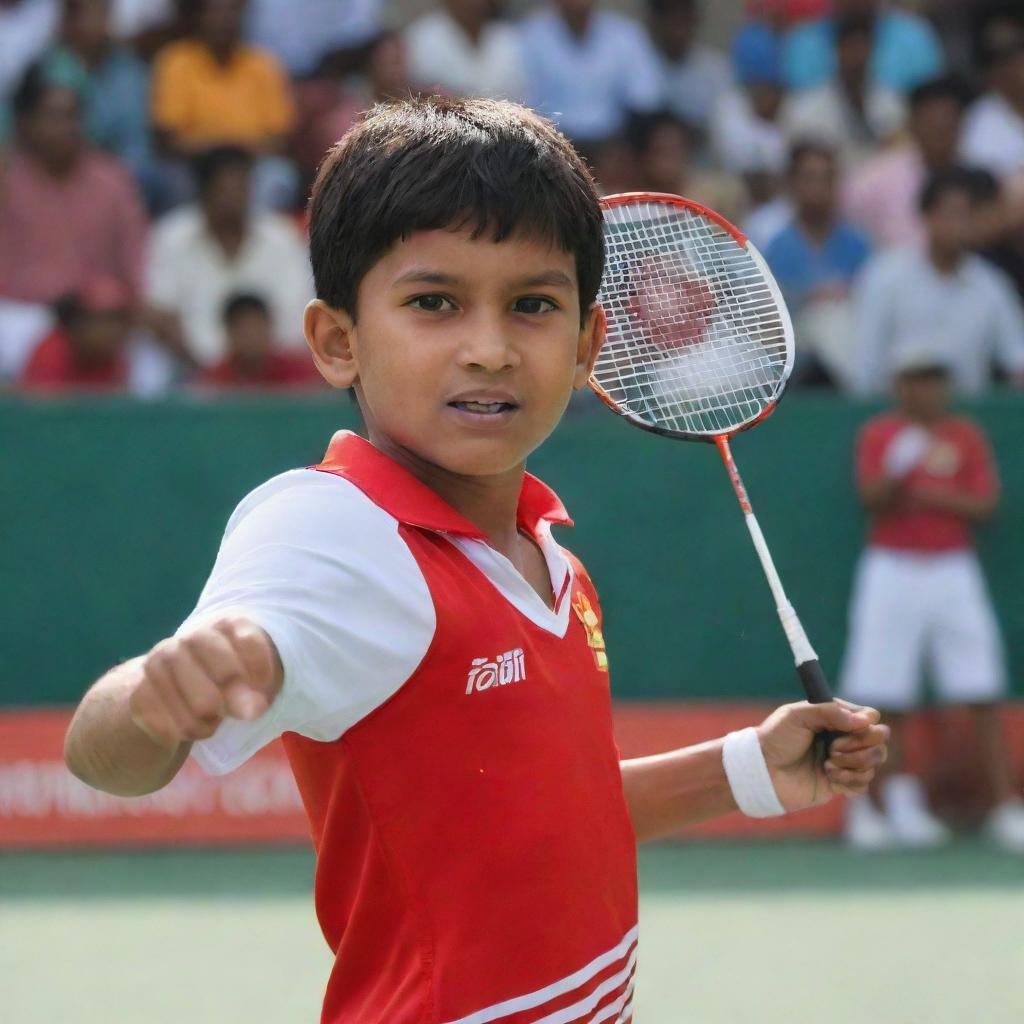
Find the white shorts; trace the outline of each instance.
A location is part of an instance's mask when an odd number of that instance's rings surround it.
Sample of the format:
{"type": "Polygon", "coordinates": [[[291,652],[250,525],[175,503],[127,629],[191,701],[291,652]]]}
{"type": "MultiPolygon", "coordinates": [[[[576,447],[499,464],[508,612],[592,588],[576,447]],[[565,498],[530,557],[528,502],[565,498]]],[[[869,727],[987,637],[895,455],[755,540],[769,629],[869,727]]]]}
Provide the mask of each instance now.
{"type": "Polygon", "coordinates": [[[858,566],[851,600],[849,630],[840,687],[843,698],[889,711],[909,710],[920,704],[926,660],[939,697],[948,703],[978,703],[995,701],[1006,694],[1006,679],[1000,633],[977,558],[973,552],[920,553],[868,547],[858,566]]]}

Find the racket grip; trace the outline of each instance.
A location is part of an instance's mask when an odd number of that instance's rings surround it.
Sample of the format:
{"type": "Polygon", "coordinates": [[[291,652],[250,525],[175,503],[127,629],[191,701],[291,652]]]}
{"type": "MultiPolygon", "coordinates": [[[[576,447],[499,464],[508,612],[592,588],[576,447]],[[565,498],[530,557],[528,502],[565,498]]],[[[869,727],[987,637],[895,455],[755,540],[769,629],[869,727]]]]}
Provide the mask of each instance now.
{"type": "MultiPolygon", "coordinates": [[[[813,704],[831,702],[834,698],[823,671],[816,657],[797,666],[797,672],[809,702],[813,704]]],[[[824,763],[828,758],[832,741],[842,735],[827,729],[817,733],[815,740],[816,757],[819,763],[824,763]]]]}

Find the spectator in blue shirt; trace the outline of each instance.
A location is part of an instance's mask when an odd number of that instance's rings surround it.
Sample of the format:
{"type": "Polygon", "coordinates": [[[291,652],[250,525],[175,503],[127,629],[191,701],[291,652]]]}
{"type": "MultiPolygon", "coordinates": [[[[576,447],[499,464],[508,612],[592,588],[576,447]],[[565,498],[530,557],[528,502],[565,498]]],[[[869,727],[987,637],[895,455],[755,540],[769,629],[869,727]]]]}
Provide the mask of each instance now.
{"type": "Polygon", "coordinates": [[[129,168],[146,191],[152,188],[152,155],[149,130],[149,74],[146,65],[128,49],[114,43],[110,22],[110,0],[65,0],[59,43],[45,57],[44,66],[48,76],[75,90],[82,97],[85,134],[92,144],[115,155],[129,168]]]}
{"type": "Polygon", "coordinates": [[[664,104],[665,87],[659,58],[644,27],[636,20],[614,12],[597,9],[594,0],[558,0],[551,6],[532,15],[523,22],[522,39],[528,105],[551,117],[571,139],[587,148],[620,133],[628,113],[650,111],[664,104]]]}
{"type": "Polygon", "coordinates": [[[800,357],[794,371],[796,381],[817,382],[822,375],[833,383],[848,384],[852,348],[850,293],[855,279],[871,252],[866,237],[840,214],[837,159],[834,151],[822,142],[806,140],[796,142],[791,150],[788,179],[791,208],[789,221],[768,244],[763,254],[780,286],[794,320],[800,357]]]}
{"type": "Polygon", "coordinates": [[[790,89],[802,89],[821,85],[834,77],[837,67],[835,29],[835,18],[852,14],[870,14],[878,17],[869,68],[869,76],[873,84],[905,92],[922,82],[935,77],[945,69],[945,55],[937,33],[925,19],[906,11],[888,9],[880,0],[833,0],[833,17],[825,17],[796,26],[785,36],[782,55],[784,80],[790,89]]]}

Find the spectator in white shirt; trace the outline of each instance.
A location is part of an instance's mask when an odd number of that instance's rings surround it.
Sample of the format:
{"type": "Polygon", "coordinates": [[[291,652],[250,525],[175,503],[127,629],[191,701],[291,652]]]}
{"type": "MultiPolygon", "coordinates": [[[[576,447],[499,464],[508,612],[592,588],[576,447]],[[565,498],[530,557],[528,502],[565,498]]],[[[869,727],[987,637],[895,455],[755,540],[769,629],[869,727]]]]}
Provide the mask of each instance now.
{"type": "Polygon", "coordinates": [[[980,62],[985,72],[988,89],[969,109],[964,122],[961,146],[961,155],[965,163],[983,167],[1004,181],[1024,191],[1024,185],[1020,180],[1024,175],[1024,14],[1002,12],[984,22],[980,32],[980,62]]]}
{"type": "Polygon", "coordinates": [[[886,250],[865,267],[855,295],[858,325],[854,352],[855,390],[862,395],[883,395],[900,357],[908,351],[931,351],[949,367],[952,387],[962,393],[979,393],[993,381],[993,363],[997,363],[1015,385],[1024,386],[1024,320],[1019,300],[1010,279],[990,263],[966,249],[972,236],[974,208],[973,175],[968,171],[955,168],[935,174],[925,186],[920,199],[926,230],[925,246],[886,250]]]}
{"type": "Polygon", "coordinates": [[[347,54],[373,40],[381,31],[381,0],[257,0],[249,0],[247,36],[250,41],[274,53],[286,67],[293,78],[303,78],[313,75],[334,62],[347,66],[347,54]]]}
{"type": "Polygon", "coordinates": [[[821,85],[792,94],[783,107],[782,120],[791,139],[812,137],[828,143],[836,150],[844,167],[851,168],[871,155],[879,145],[891,139],[901,128],[905,118],[905,103],[898,92],[870,78],[868,71],[877,24],[874,13],[860,12],[834,18],[836,71],[832,78],[821,85]]]}
{"type": "Polygon", "coordinates": [[[664,83],[657,54],[643,25],[619,13],[595,9],[595,0],[556,0],[554,5],[532,15],[521,24],[528,105],[551,117],[568,136],[586,148],[621,132],[628,111],[651,111],[664,102],[664,83]]]}
{"type": "Polygon", "coordinates": [[[415,84],[429,90],[464,95],[475,95],[501,99],[523,100],[526,88],[518,26],[495,18],[492,0],[447,0],[440,8],[425,14],[411,23],[403,34],[407,50],[410,76],[415,84]]]}
{"type": "Polygon", "coordinates": [[[751,23],[742,29],[733,40],[732,59],[738,85],[719,97],[712,125],[712,143],[719,162],[728,170],[740,173],[763,170],[781,176],[787,162],[788,146],[779,118],[783,97],[777,35],[769,28],[761,23],[751,23]]]}
{"type": "Polygon", "coordinates": [[[307,248],[294,225],[285,217],[267,212],[253,212],[250,200],[251,158],[242,148],[225,146],[210,151],[197,158],[196,174],[200,190],[200,202],[174,210],[157,223],[151,234],[147,271],[148,300],[152,308],[151,321],[167,345],[186,361],[206,367],[222,359],[227,349],[221,312],[228,296],[241,290],[265,295],[273,317],[275,332],[285,346],[301,347],[303,310],[313,295],[307,248]]]}
{"type": "Polygon", "coordinates": [[[779,39],[775,31],[765,23],[751,22],[740,30],[733,39],[731,52],[736,84],[719,98],[711,125],[711,143],[718,162],[726,171],[741,175],[753,210],[742,227],[758,248],[763,248],[788,220],[791,212],[788,200],[782,193],[783,178],[788,156],[787,140],[779,120],[782,99],[779,39]]]}
{"type": "Polygon", "coordinates": [[[0,102],[6,100],[13,92],[27,70],[52,42],[59,26],[60,14],[60,3],[56,0],[0,0],[0,102]]]}
{"type": "Polygon", "coordinates": [[[702,132],[707,130],[716,101],[733,83],[732,71],[726,54],[698,40],[703,9],[702,0],[648,0],[651,37],[660,54],[667,90],[666,103],[677,117],[702,132]]]}

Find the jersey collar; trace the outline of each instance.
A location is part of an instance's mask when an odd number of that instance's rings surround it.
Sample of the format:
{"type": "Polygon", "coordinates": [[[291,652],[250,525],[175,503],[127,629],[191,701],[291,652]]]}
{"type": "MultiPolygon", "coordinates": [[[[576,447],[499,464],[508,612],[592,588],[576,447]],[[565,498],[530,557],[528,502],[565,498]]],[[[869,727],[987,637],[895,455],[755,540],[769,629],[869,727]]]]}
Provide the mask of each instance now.
{"type": "MultiPolygon", "coordinates": [[[[363,438],[349,431],[340,431],[333,436],[322,463],[311,468],[343,477],[363,491],[373,502],[403,523],[430,530],[486,541],[487,537],[482,530],[462,515],[407,470],[363,438]]],[[[555,492],[529,473],[525,473],[517,511],[517,521],[520,528],[536,538],[541,522],[570,526],[574,525],[555,492]]]]}

